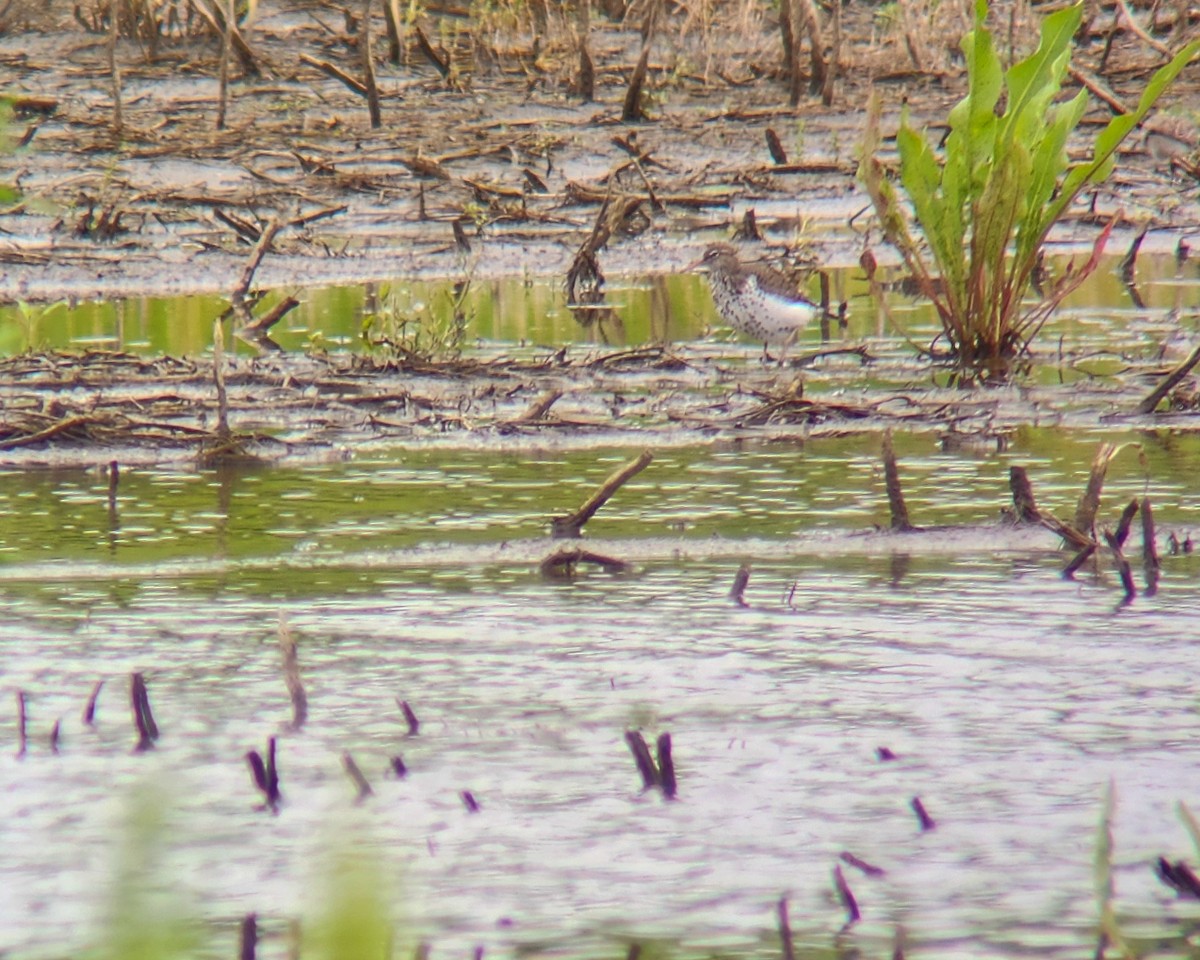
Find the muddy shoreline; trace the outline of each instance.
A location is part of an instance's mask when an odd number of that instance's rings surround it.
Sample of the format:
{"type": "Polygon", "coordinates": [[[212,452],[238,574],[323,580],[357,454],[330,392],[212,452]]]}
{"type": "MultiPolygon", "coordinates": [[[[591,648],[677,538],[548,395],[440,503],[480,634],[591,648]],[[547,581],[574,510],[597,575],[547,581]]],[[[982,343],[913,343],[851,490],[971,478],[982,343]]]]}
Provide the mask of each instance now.
{"type": "MultiPolygon", "coordinates": [[[[85,32],[65,8],[52,4],[42,19],[0,35],[0,57],[18,104],[11,132],[22,145],[10,161],[21,199],[0,211],[0,298],[39,301],[228,291],[236,282],[256,233],[273,219],[284,224],[255,281],[268,288],[422,277],[562,276],[608,195],[641,197],[636,216],[602,251],[602,269],[614,276],[676,271],[707,241],[730,233],[752,209],[768,243],[804,261],[832,265],[855,264],[865,244],[878,247],[855,175],[865,99],[874,88],[885,102],[885,128],[895,128],[903,102],[917,119],[936,125],[963,91],[964,71],[951,53],[933,48],[922,71],[907,63],[903,39],[880,32],[871,10],[846,7],[839,77],[830,107],[813,95],[790,109],[780,74],[777,26],[763,10],[751,22],[697,27],[680,18],[668,20],[655,44],[647,81],[648,122],[621,123],[620,106],[638,44],[637,22],[593,18],[588,39],[597,77],[593,103],[574,94],[574,40],[569,25],[552,23],[536,37],[516,26],[489,39],[491,53],[454,17],[432,18],[461,74],[450,84],[409,43],[400,64],[378,64],[383,128],[371,130],[363,99],[311,65],[314,54],[350,72],[358,55],[356,32],[330,23],[323,5],[271,6],[245,32],[262,72],[232,74],[225,130],[217,131],[219,49],[212,35],[163,37],[153,51],[133,40],[119,40],[113,56],[122,77],[121,128],[115,128],[108,40],[85,32]],[[775,135],[787,162],[771,154],[768,131],[775,135]]],[[[1153,139],[1132,137],[1113,178],[1081,207],[1062,238],[1084,242],[1098,223],[1119,214],[1126,232],[1151,224],[1150,246],[1170,247],[1200,231],[1198,193],[1153,139]]],[[[1126,31],[1107,39],[1101,30],[1078,48],[1075,61],[1086,70],[1109,41],[1105,74],[1116,96],[1133,102],[1159,56],[1126,31]]],[[[1162,102],[1179,113],[1196,101],[1199,78],[1189,71],[1162,102]]],[[[1097,100],[1082,129],[1086,135],[1112,114],[1097,100]]],[[[1017,18],[1018,37],[1032,38],[1036,20],[1017,18]]]]}

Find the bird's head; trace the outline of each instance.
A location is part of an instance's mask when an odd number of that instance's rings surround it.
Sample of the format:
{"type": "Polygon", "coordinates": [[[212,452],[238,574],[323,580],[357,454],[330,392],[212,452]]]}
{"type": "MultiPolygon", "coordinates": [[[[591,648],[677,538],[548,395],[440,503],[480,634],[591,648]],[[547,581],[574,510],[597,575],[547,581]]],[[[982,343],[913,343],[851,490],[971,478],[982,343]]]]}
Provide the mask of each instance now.
{"type": "Polygon", "coordinates": [[[738,260],[736,249],[732,245],[725,243],[715,243],[707,247],[703,255],[697,260],[687,266],[684,271],[700,270],[706,272],[723,271],[727,272],[737,268],[738,260]]]}

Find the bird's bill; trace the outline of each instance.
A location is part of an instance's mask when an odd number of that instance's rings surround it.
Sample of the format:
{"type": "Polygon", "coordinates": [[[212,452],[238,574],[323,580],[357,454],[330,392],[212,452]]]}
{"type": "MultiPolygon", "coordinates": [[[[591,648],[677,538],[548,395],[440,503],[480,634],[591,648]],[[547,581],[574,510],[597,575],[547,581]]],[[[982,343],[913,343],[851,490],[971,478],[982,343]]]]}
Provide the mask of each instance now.
{"type": "Polygon", "coordinates": [[[703,254],[700,258],[684,267],[682,272],[691,272],[701,270],[704,272],[708,272],[708,266],[705,262],[705,258],[703,254]]]}

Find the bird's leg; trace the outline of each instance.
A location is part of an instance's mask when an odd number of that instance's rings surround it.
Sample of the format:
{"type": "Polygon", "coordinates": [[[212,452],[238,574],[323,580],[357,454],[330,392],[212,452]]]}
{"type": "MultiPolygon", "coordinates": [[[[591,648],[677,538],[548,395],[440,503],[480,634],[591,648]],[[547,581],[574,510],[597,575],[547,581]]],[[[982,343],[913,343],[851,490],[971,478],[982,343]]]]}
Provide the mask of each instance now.
{"type": "Polygon", "coordinates": [[[774,362],[774,358],[771,357],[768,351],[768,344],[764,341],[763,348],[763,353],[760,359],[760,364],[766,365],[774,362]]]}

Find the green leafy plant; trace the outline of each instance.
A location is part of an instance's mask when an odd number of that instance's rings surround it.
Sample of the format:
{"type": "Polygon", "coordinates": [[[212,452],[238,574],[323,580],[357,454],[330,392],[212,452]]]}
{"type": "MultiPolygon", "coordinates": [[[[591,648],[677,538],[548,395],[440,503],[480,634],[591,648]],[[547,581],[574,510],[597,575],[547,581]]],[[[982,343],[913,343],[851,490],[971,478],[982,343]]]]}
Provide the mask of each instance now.
{"type": "Polygon", "coordinates": [[[461,354],[469,321],[468,304],[471,283],[468,279],[455,284],[452,290],[440,291],[431,304],[411,304],[396,291],[387,292],[365,312],[361,327],[361,335],[364,343],[378,352],[401,360],[426,362],[457,359],[461,354]]]}
{"type": "Polygon", "coordinates": [[[1027,303],[1025,298],[1049,233],[1084,188],[1103,182],[1112,172],[1117,148],[1145,117],[1168,86],[1200,49],[1200,40],[1188,44],[1150,79],[1135,110],[1114,117],[1094,138],[1089,159],[1071,164],[1065,146],[1087,109],[1087,90],[1061,102],[1057,98],[1070,62],[1071,43],[1084,11],[1081,2],[1045,17],[1037,50],[1005,71],[986,27],[987,0],[976,0],[974,28],[961,41],[968,72],[968,93],[949,113],[949,130],[942,159],[904,113],[897,138],[901,186],[926,243],[919,246],[910,230],[910,219],[879,159],[881,104],[873,95],[859,174],[870,196],[886,240],[897,248],[923,294],[935,305],[950,354],[962,381],[1005,380],[1025,356],[1035,335],[1065,297],[1095,269],[1112,225],[1101,232],[1084,264],[1073,263],[1045,284],[1040,301],[1027,303]]]}

